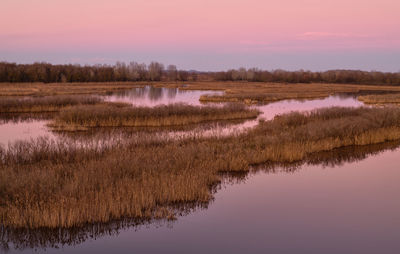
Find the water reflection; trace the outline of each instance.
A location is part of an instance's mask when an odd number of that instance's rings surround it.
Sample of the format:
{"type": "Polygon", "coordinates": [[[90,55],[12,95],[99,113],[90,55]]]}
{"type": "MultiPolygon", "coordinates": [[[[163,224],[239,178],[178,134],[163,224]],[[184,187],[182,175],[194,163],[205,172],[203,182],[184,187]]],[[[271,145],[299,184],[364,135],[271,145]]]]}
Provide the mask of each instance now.
{"type": "MultiPolygon", "coordinates": [[[[169,132],[169,136],[175,138],[183,138],[193,136],[203,136],[207,137],[226,136],[243,132],[257,125],[260,119],[272,120],[276,115],[287,113],[294,111],[307,111],[320,108],[337,106],[348,107],[358,107],[364,105],[355,98],[349,95],[343,94],[339,96],[332,96],[323,99],[305,100],[288,100],[280,101],[264,105],[258,105],[252,106],[263,112],[257,119],[236,121],[220,121],[209,123],[170,128],[120,128],[120,132],[169,132]]],[[[214,91],[182,90],[175,88],[161,88],[150,86],[146,86],[141,88],[136,88],[124,91],[118,91],[102,98],[107,101],[132,103],[131,104],[137,106],[154,106],[163,104],[180,103],[185,103],[193,105],[202,105],[199,100],[200,96],[206,94],[221,94],[224,92],[214,91]]],[[[6,145],[17,140],[27,140],[41,136],[48,136],[54,138],[61,136],[88,136],[87,133],[64,134],[58,133],[53,133],[47,126],[46,120],[50,119],[54,114],[0,114],[0,145],[6,145]]],[[[88,133],[102,132],[104,130],[90,130],[88,133]]]]}
{"type": "MultiPolygon", "coordinates": [[[[24,250],[35,250],[58,249],[64,246],[73,246],[81,244],[92,239],[96,240],[106,236],[116,236],[122,231],[128,230],[138,231],[142,228],[152,226],[152,227],[167,226],[171,228],[175,220],[159,219],[146,220],[140,219],[125,218],[120,220],[103,223],[88,224],[80,227],[66,228],[41,228],[37,229],[21,228],[9,228],[0,225],[0,250],[7,252],[15,250],[23,251],[24,250]]],[[[178,216],[185,216],[194,211],[194,210],[207,209],[208,204],[201,203],[197,204],[194,203],[190,204],[184,204],[171,206],[167,208],[178,216]]]]}
{"type": "Polygon", "coordinates": [[[285,100],[267,104],[255,105],[255,108],[261,111],[261,113],[258,118],[253,120],[249,120],[237,125],[225,127],[221,127],[211,130],[204,132],[203,136],[225,136],[243,132],[251,128],[255,127],[258,123],[260,119],[268,120],[272,120],[275,116],[284,114],[296,111],[299,112],[304,112],[323,108],[332,107],[360,107],[365,105],[356,99],[348,96],[338,96],[334,95],[323,99],[305,100],[285,100]]]}
{"type": "MultiPolygon", "coordinates": [[[[185,103],[193,105],[202,105],[199,101],[200,96],[204,94],[218,94],[222,92],[208,91],[180,90],[177,88],[159,88],[151,86],[146,86],[142,88],[135,88],[131,90],[119,91],[103,97],[104,101],[125,102],[130,103],[136,106],[152,106],[164,104],[179,103],[185,103]]],[[[55,113],[26,113],[10,114],[0,113],[0,145],[5,146],[18,140],[30,140],[42,136],[46,136],[52,138],[56,138],[59,136],[68,136],[68,134],[54,133],[46,126],[55,113]]],[[[198,128],[203,129],[210,129],[210,124],[195,126],[185,126],[181,128],[175,128],[173,132],[178,131],[184,132],[198,128]]],[[[142,128],[126,128],[121,132],[159,131],[166,132],[168,128],[161,129],[149,128],[145,130],[142,128]]],[[[78,133],[70,136],[78,136],[83,133],[78,133]]],[[[92,130],[91,133],[96,133],[98,130],[92,130]]],[[[223,122],[218,124],[224,125],[223,122]]],[[[83,136],[89,136],[85,134],[83,136]]]]}
{"type": "Polygon", "coordinates": [[[328,167],[340,167],[348,163],[355,163],[366,159],[373,156],[376,156],[383,152],[388,151],[394,151],[398,149],[400,145],[400,141],[391,141],[391,142],[362,146],[349,146],[335,149],[327,151],[320,152],[308,155],[306,159],[301,161],[290,163],[268,163],[261,165],[257,165],[252,168],[254,172],[262,171],[270,173],[277,173],[281,171],[287,173],[291,173],[295,172],[300,169],[305,165],[322,166],[323,168],[328,167]]]}
{"type": "MultiPolygon", "coordinates": [[[[101,241],[108,236],[116,236],[122,234],[131,236],[129,242],[134,241],[140,246],[130,246],[134,249],[146,249],[145,243],[139,244],[140,240],[157,241],[157,237],[151,234],[146,234],[147,228],[142,228],[150,225],[155,226],[167,224],[171,231],[164,233],[169,235],[173,233],[176,225],[186,235],[190,235],[197,230],[201,230],[205,222],[197,223],[197,229],[191,227],[181,229],[181,224],[186,220],[181,217],[174,223],[160,220],[150,221],[139,221],[127,218],[109,223],[89,224],[81,227],[65,229],[16,229],[0,227],[0,244],[3,250],[27,250],[48,248],[52,252],[56,252],[56,248],[62,247],[67,248],[69,253],[79,252],[79,250],[69,246],[81,245],[91,239],[97,240],[89,243],[91,248],[100,245],[107,252],[120,250],[113,247],[106,248],[101,241]]],[[[277,179],[289,179],[288,177],[310,165],[320,167],[335,167],[342,181],[353,174],[358,173],[350,170],[359,166],[361,161],[381,158],[383,154],[392,156],[387,158],[383,156],[384,160],[379,162],[390,166],[393,162],[390,158],[398,156],[399,152],[400,141],[366,146],[352,146],[319,153],[311,155],[303,161],[290,164],[269,164],[256,166],[247,174],[225,176],[225,181],[214,189],[217,190],[233,183],[245,183],[251,174],[261,178],[265,173],[282,177],[277,179]]],[[[263,207],[261,211],[246,209],[242,211],[227,210],[223,202],[219,206],[217,201],[215,206],[211,209],[213,213],[223,217],[232,216],[240,212],[243,213],[243,219],[252,217],[267,220],[268,214],[274,215],[270,205],[263,207]]],[[[171,207],[180,216],[191,216],[197,220],[207,220],[207,217],[203,218],[199,211],[207,211],[209,204],[183,204],[179,206],[171,207]]],[[[251,189],[241,194],[231,190],[220,195],[232,196],[239,202],[248,202],[250,196],[254,198],[258,195],[259,189],[252,185],[247,184],[251,189]]],[[[218,217],[219,225],[214,225],[215,229],[233,228],[240,229],[247,228],[244,221],[225,221],[218,217]]],[[[318,178],[308,180],[316,186],[315,192],[322,191],[322,186],[335,183],[334,178],[318,178]]],[[[283,187],[289,195],[289,199],[296,204],[300,189],[291,189],[291,186],[282,186],[281,181],[268,183],[283,187]]],[[[288,220],[297,223],[296,216],[302,217],[293,210],[292,219],[283,214],[289,211],[281,210],[281,216],[274,219],[283,224],[288,220]]],[[[359,198],[365,198],[375,194],[377,199],[392,201],[386,196],[380,196],[386,192],[378,193],[359,192],[355,191],[359,198]]],[[[345,199],[347,194],[341,191],[341,186],[337,186],[336,192],[329,194],[334,196],[325,196],[329,200],[345,199]]],[[[378,178],[387,179],[396,179],[399,175],[388,174],[389,171],[374,170],[374,174],[381,174],[378,178]]],[[[326,217],[318,211],[306,209],[310,218],[326,217]]],[[[359,211],[358,202],[350,202],[345,209],[359,211]]],[[[315,233],[327,233],[328,228],[315,228],[307,229],[315,233]]],[[[363,178],[365,182],[354,182],[360,189],[363,184],[368,186],[368,180],[361,175],[354,179],[363,178]]],[[[271,205],[280,205],[279,196],[275,200],[271,198],[271,205]]],[[[238,234],[239,239],[230,239],[230,241],[239,242],[242,235],[238,234]]],[[[183,238],[181,245],[186,246],[183,238]]],[[[349,180],[350,187],[354,180],[349,180]]],[[[269,187],[262,183],[264,189],[269,187]]],[[[309,205],[314,202],[310,198],[309,205]]],[[[357,212],[352,216],[360,216],[357,212]]],[[[223,237],[217,240],[225,241],[223,237]]],[[[282,237],[282,244],[286,244],[282,237]]],[[[206,231],[209,236],[212,232],[206,231]]],[[[386,211],[384,206],[381,211],[386,211]]],[[[342,223],[340,220],[334,223],[342,223]]],[[[168,248],[162,250],[168,252],[168,248]]],[[[178,248],[170,246],[171,249],[178,248]]],[[[338,210],[344,207],[337,207],[338,210]]],[[[265,239],[260,242],[265,243],[265,239]]]]}
{"type": "Polygon", "coordinates": [[[47,120],[26,119],[20,120],[22,119],[14,119],[12,120],[3,122],[0,126],[0,146],[6,146],[7,144],[16,142],[18,140],[27,140],[34,139],[45,136],[47,137],[54,138],[55,136],[49,130],[47,126],[48,122],[47,120]]]}
{"type": "Polygon", "coordinates": [[[184,103],[192,105],[202,105],[199,100],[200,96],[208,94],[213,95],[218,95],[223,94],[223,92],[217,91],[210,91],[188,90],[183,90],[176,88],[163,88],[150,86],[146,86],[141,88],[135,88],[130,90],[122,91],[117,92],[111,95],[105,97],[105,101],[117,102],[121,102],[130,103],[137,106],[153,106],[165,104],[180,103],[184,103]]]}

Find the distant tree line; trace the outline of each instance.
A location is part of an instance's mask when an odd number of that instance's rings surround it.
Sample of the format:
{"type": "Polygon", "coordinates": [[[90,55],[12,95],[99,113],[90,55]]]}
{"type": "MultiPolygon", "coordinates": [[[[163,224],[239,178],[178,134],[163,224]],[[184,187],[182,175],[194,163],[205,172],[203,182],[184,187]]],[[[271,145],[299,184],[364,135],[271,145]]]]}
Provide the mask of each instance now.
{"type": "Polygon", "coordinates": [[[265,82],[303,83],[337,83],[370,84],[400,85],[400,72],[395,73],[371,71],[371,72],[356,70],[332,70],[321,72],[314,72],[301,70],[297,71],[285,71],[283,70],[267,71],[254,68],[246,70],[245,68],[240,68],[237,70],[230,70],[223,72],[218,72],[214,73],[214,79],[221,81],[236,81],[265,82]]]}
{"type": "Polygon", "coordinates": [[[178,81],[197,80],[197,73],[193,71],[178,70],[175,65],[169,65],[166,70],[163,64],[156,62],[152,62],[148,65],[141,63],[131,62],[128,64],[122,62],[118,62],[114,65],[95,65],[91,66],[71,65],[54,65],[47,63],[21,64],[0,62],[0,82],[42,82],[46,83],[61,82],[99,82],[122,81],[178,81]]]}
{"type": "Polygon", "coordinates": [[[395,73],[371,71],[371,72],[355,70],[333,70],[321,72],[314,72],[301,70],[297,71],[288,71],[280,70],[268,71],[255,68],[248,69],[242,68],[219,72],[203,72],[179,70],[175,65],[169,65],[165,68],[163,64],[156,62],[152,62],[148,65],[143,63],[131,62],[130,63],[118,62],[114,65],[93,65],[89,66],[73,65],[54,65],[47,63],[21,64],[4,62],[0,62],[0,82],[43,82],[47,83],[54,82],[99,82],[122,81],[189,81],[203,80],[226,81],[270,82],[299,83],[342,83],[396,85],[400,85],[400,72],[395,73]]]}

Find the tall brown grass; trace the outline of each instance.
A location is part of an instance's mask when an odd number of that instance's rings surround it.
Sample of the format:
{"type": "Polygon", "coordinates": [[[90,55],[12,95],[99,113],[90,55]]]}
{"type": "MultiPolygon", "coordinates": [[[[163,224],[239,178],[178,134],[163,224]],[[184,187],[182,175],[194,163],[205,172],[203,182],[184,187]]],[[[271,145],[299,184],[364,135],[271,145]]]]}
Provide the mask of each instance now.
{"type": "Polygon", "coordinates": [[[390,94],[371,95],[359,96],[358,99],[359,100],[367,104],[400,104],[400,93],[392,93],[390,94]]]}
{"type": "MultiPolygon", "coordinates": [[[[12,247],[19,250],[39,248],[60,247],[66,245],[76,245],[93,238],[97,239],[109,235],[118,235],[119,231],[134,227],[137,231],[143,225],[147,225],[147,223],[162,222],[158,219],[168,219],[172,214],[185,215],[196,209],[200,209],[207,208],[207,204],[199,206],[193,203],[189,203],[185,205],[171,206],[167,208],[159,208],[159,213],[155,214],[152,220],[144,220],[136,218],[129,218],[125,217],[117,220],[109,221],[105,223],[96,223],[84,224],[78,227],[60,228],[15,228],[0,225],[0,249],[7,251],[12,247]]],[[[387,150],[393,150],[399,147],[400,141],[395,141],[363,146],[349,146],[322,152],[315,153],[311,154],[301,161],[290,163],[266,163],[251,167],[251,171],[227,175],[222,176],[230,182],[239,182],[246,181],[247,175],[261,171],[270,174],[280,172],[286,172],[291,173],[300,169],[302,165],[307,164],[329,166],[339,166],[345,163],[360,161],[372,155],[375,155],[387,150]]]]}
{"type": "Polygon", "coordinates": [[[185,125],[217,120],[231,120],[253,118],[257,117],[261,113],[257,110],[248,108],[241,104],[228,104],[220,107],[216,106],[208,106],[200,107],[183,104],[162,105],[154,107],[133,107],[127,104],[120,104],[111,103],[107,104],[86,106],[79,106],[67,108],[61,111],[59,115],[55,117],[54,123],[52,125],[55,129],[69,128],[73,127],[77,128],[88,127],[152,127],[185,125]]]}
{"type": "Polygon", "coordinates": [[[258,126],[246,133],[220,138],[197,138],[168,141],[139,135],[128,139],[122,139],[110,145],[84,145],[77,143],[56,142],[47,140],[24,142],[20,142],[0,150],[0,224],[10,228],[36,228],[77,227],[92,223],[103,223],[124,218],[135,218],[150,219],[154,217],[171,217],[170,212],[159,212],[172,205],[194,203],[208,203],[212,198],[212,188],[221,181],[223,172],[236,173],[246,173],[255,165],[270,162],[286,162],[291,163],[303,160],[316,153],[347,146],[375,144],[400,139],[400,108],[330,108],[317,110],[305,114],[295,113],[280,116],[271,121],[260,122],[258,126]]]}
{"type": "Polygon", "coordinates": [[[10,98],[12,97],[4,98],[0,99],[0,113],[28,113],[51,112],[59,111],[59,110],[64,107],[76,105],[93,105],[101,102],[101,99],[97,97],[87,96],[49,96],[45,97],[40,97],[18,98],[10,98]]]}
{"type": "Polygon", "coordinates": [[[91,94],[105,94],[117,91],[125,90],[139,87],[143,87],[145,85],[149,82],[88,82],[66,83],[38,83],[0,83],[0,97],[7,96],[43,96],[66,95],[91,94]]]}

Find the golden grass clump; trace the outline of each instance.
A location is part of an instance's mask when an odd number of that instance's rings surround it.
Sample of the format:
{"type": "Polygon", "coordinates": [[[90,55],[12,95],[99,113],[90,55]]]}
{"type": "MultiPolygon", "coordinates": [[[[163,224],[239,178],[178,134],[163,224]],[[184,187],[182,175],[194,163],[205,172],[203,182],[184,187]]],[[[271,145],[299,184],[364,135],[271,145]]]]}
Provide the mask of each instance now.
{"type": "Polygon", "coordinates": [[[359,96],[358,99],[359,100],[367,104],[400,104],[400,93],[390,93],[386,94],[372,95],[359,96]]]}
{"type": "Polygon", "coordinates": [[[201,123],[203,122],[221,120],[232,120],[254,118],[260,114],[259,110],[249,108],[241,104],[229,104],[222,106],[205,106],[201,107],[184,104],[180,104],[162,105],[154,107],[133,107],[128,104],[121,104],[110,103],[106,104],[77,106],[63,109],[51,125],[56,129],[63,129],[95,127],[151,127],[176,126],[201,123]]]}
{"type": "Polygon", "coordinates": [[[111,92],[124,90],[138,87],[142,87],[148,83],[146,82],[87,82],[65,83],[0,83],[0,96],[42,96],[65,95],[90,94],[106,94],[111,92]]]}
{"type": "Polygon", "coordinates": [[[178,140],[169,140],[159,139],[151,135],[139,135],[123,138],[113,143],[105,144],[95,141],[91,144],[43,140],[20,142],[0,150],[0,224],[9,228],[49,228],[82,226],[88,223],[101,223],[126,218],[137,218],[148,219],[165,215],[171,217],[170,213],[160,210],[173,205],[193,203],[208,203],[212,197],[212,188],[221,181],[222,173],[246,173],[255,165],[270,162],[294,162],[303,160],[316,153],[347,146],[375,144],[400,139],[400,108],[331,108],[315,110],[305,114],[293,113],[280,116],[271,121],[261,121],[258,126],[246,133],[225,137],[216,138],[196,137],[178,140]]]}
{"type": "Polygon", "coordinates": [[[93,105],[101,102],[101,98],[90,96],[49,96],[45,97],[40,97],[18,98],[1,98],[0,103],[0,113],[31,113],[54,112],[59,111],[61,108],[69,106],[78,105],[93,105]]]}
{"type": "MultiPolygon", "coordinates": [[[[72,246],[80,244],[89,239],[97,239],[104,236],[118,235],[120,231],[128,228],[138,230],[144,224],[168,220],[174,220],[177,216],[189,214],[195,210],[207,208],[207,202],[201,205],[194,203],[186,203],[185,205],[181,204],[170,207],[162,207],[156,208],[151,220],[145,220],[138,218],[123,218],[103,223],[88,223],[77,227],[63,228],[16,228],[0,226],[0,250],[8,251],[11,246],[15,249],[20,250],[36,248],[44,249],[61,247],[67,245],[72,246]]],[[[317,165],[332,166],[343,165],[343,163],[350,163],[362,160],[372,155],[376,155],[388,150],[394,150],[399,147],[400,141],[388,142],[364,146],[349,146],[328,151],[313,153],[304,160],[292,163],[268,163],[252,166],[250,172],[243,172],[220,174],[224,179],[224,183],[238,183],[246,180],[249,173],[255,173],[260,171],[270,173],[291,173],[302,169],[302,165],[306,164],[317,165]]]]}

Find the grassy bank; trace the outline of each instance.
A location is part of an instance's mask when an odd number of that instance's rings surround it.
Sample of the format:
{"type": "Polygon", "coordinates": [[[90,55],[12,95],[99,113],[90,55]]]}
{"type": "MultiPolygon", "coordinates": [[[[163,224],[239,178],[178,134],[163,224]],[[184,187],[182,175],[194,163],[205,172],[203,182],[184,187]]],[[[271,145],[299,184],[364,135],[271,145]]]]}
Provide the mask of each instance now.
{"type": "Polygon", "coordinates": [[[222,173],[244,173],[249,171],[253,165],[269,162],[294,162],[303,160],[316,153],[347,146],[375,144],[400,139],[400,108],[332,108],[318,110],[307,114],[293,113],[277,117],[272,121],[260,122],[258,126],[247,133],[221,138],[197,138],[168,141],[148,135],[139,135],[121,139],[113,145],[104,146],[99,142],[82,149],[81,144],[43,140],[17,143],[6,149],[0,149],[0,223],[5,226],[14,228],[65,227],[82,226],[88,223],[101,223],[126,218],[150,219],[155,217],[160,218],[174,218],[169,207],[179,204],[207,204],[212,198],[212,188],[221,181],[222,173]]]}
{"type": "Polygon", "coordinates": [[[58,111],[63,107],[79,105],[93,105],[101,102],[101,99],[99,98],[89,96],[50,96],[46,97],[40,97],[18,98],[2,98],[0,101],[0,113],[33,113],[54,112],[58,111]]]}
{"type": "Polygon", "coordinates": [[[81,83],[0,83],[0,96],[41,96],[64,95],[89,94],[105,94],[116,91],[129,89],[137,87],[141,87],[148,83],[142,82],[83,82],[81,83]]]}
{"type": "Polygon", "coordinates": [[[359,96],[358,99],[359,100],[367,104],[400,104],[400,93],[396,93],[392,94],[387,94],[375,95],[371,95],[359,96]]]}
{"type": "Polygon", "coordinates": [[[206,106],[202,107],[180,104],[163,105],[154,107],[133,107],[128,104],[107,103],[109,104],[90,105],[71,107],[63,110],[56,116],[54,122],[50,125],[57,129],[79,129],[95,127],[150,127],[177,126],[200,123],[209,121],[224,120],[232,120],[254,118],[260,114],[259,110],[249,108],[241,104],[228,104],[220,107],[216,106],[206,106]]]}
{"type": "Polygon", "coordinates": [[[366,91],[369,93],[390,92],[400,92],[400,86],[382,86],[366,85],[344,84],[332,84],[326,83],[294,84],[263,82],[247,82],[243,81],[231,82],[224,81],[218,82],[216,81],[200,82],[111,82],[77,83],[51,83],[47,84],[41,83],[0,83],[0,96],[37,96],[60,95],[83,94],[102,94],[139,87],[146,85],[152,85],[158,87],[178,87],[184,90],[215,90],[224,91],[225,95],[203,96],[201,100],[205,102],[213,101],[222,102],[227,102],[266,103],[273,101],[288,99],[311,99],[328,97],[330,95],[341,93],[352,93],[357,94],[366,91]]]}

